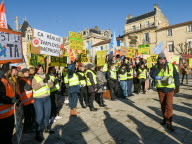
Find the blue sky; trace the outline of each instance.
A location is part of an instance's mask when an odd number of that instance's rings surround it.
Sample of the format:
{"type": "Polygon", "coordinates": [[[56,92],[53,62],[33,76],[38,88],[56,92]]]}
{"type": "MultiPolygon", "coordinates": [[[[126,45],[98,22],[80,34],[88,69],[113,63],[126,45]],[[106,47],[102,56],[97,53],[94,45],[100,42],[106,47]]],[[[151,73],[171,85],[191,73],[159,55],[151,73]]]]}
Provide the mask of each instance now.
{"type": "Polygon", "coordinates": [[[15,16],[19,16],[19,24],[23,23],[24,16],[32,27],[55,34],[61,36],[67,36],[69,31],[78,32],[87,28],[92,28],[97,25],[100,29],[108,29],[115,30],[117,36],[123,34],[125,19],[129,13],[133,15],[133,17],[136,16],[152,11],[153,11],[153,4],[158,3],[163,12],[168,19],[171,25],[192,20],[192,0],[4,0],[7,15],[7,19],[9,24],[12,28],[15,28],[14,20],[15,16]]]}

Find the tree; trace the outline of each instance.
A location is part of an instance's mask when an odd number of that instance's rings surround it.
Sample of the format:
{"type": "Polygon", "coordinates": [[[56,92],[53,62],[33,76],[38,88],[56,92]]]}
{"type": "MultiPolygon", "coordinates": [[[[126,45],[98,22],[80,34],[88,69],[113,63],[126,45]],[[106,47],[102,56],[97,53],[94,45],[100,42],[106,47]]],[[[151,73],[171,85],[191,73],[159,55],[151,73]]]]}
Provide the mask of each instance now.
{"type": "Polygon", "coordinates": [[[179,43],[178,46],[180,47],[176,48],[175,46],[176,51],[180,54],[182,55],[183,54],[187,54],[191,55],[192,53],[192,48],[189,48],[189,43],[185,42],[186,43],[179,43]]]}

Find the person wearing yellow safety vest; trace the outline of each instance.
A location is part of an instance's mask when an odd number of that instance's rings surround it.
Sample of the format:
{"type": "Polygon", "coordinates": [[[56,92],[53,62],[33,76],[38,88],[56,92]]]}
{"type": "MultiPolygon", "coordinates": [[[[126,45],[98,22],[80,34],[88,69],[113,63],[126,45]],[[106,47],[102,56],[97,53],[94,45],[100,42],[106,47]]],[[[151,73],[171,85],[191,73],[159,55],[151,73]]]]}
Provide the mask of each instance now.
{"type": "Polygon", "coordinates": [[[108,63],[105,63],[103,67],[103,73],[106,78],[106,74],[108,70],[108,63]]]}
{"type": "Polygon", "coordinates": [[[130,63],[128,64],[127,73],[127,77],[128,75],[127,80],[128,92],[128,96],[134,96],[132,93],[133,80],[134,76],[134,72],[132,63],[130,63]]]}
{"type": "Polygon", "coordinates": [[[54,85],[51,89],[50,87],[50,91],[51,107],[51,114],[50,119],[51,117],[51,123],[56,122],[56,120],[60,119],[63,117],[59,116],[58,107],[58,92],[60,89],[60,83],[58,77],[56,77],[56,70],[54,66],[50,66],[48,69],[48,75],[49,75],[51,80],[53,81],[54,85]]]}
{"type": "Polygon", "coordinates": [[[127,68],[126,70],[127,65],[126,64],[122,64],[119,70],[119,75],[120,83],[122,94],[122,98],[126,98],[128,95],[128,91],[127,78],[128,78],[127,73],[127,68]]]}
{"type": "Polygon", "coordinates": [[[7,64],[3,64],[2,68],[0,70],[0,143],[5,144],[12,144],[12,138],[14,126],[14,103],[17,103],[18,100],[16,99],[14,91],[9,81],[8,80],[8,75],[10,71],[9,64],[11,63],[5,63],[7,64]]]}
{"type": "Polygon", "coordinates": [[[109,68],[107,72],[107,73],[106,77],[107,76],[108,87],[110,91],[111,100],[115,101],[116,99],[117,101],[118,86],[119,88],[118,83],[118,77],[116,69],[117,68],[113,65],[115,64],[111,64],[110,66],[109,64],[109,68]]]}
{"type": "Polygon", "coordinates": [[[87,63],[87,68],[88,68],[85,74],[86,79],[87,83],[88,91],[89,95],[88,93],[88,98],[90,111],[97,111],[96,107],[95,109],[93,103],[95,99],[96,92],[98,91],[98,85],[96,76],[95,67],[93,64],[89,63],[88,65],[87,63]]]}
{"type": "Polygon", "coordinates": [[[70,116],[75,116],[80,113],[76,110],[79,95],[80,93],[80,82],[78,77],[76,73],[75,72],[75,64],[70,64],[72,65],[68,65],[68,72],[64,79],[65,85],[67,89],[68,87],[69,99],[69,104],[70,112],[70,116]]]}
{"type": "Polygon", "coordinates": [[[29,73],[29,69],[25,68],[23,70],[22,68],[23,77],[18,80],[18,93],[23,104],[24,116],[24,132],[29,132],[33,129],[33,125],[35,122],[35,118],[34,101],[32,87],[31,78],[30,80],[29,73]]]}
{"type": "Polygon", "coordinates": [[[45,75],[44,71],[43,66],[39,64],[35,68],[35,75],[33,79],[32,80],[33,95],[34,99],[34,104],[36,115],[36,140],[40,142],[41,142],[44,140],[43,133],[44,128],[42,124],[44,123],[46,133],[48,132],[51,134],[55,132],[51,129],[51,125],[49,124],[49,120],[51,112],[51,107],[50,92],[50,88],[54,87],[53,86],[53,81],[51,80],[49,75],[45,75]]]}
{"type": "Polygon", "coordinates": [[[173,103],[173,99],[174,93],[178,93],[179,91],[180,82],[179,79],[179,75],[175,67],[175,66],[170,63],[167,62],[166,57],[164,53],[160,53],[158,56],[158,61],[156,65],[152,67],[150,74],[151,78],[152,78],[157,81],[156,82],[157,91],[159,96],[161,107],[162,113],[164,118],[163,119],[161,123],[161,125],[163,125],[167,124],[167,127],[171,132],[175,130],[174,129],[172,126],[173,109],[172,105],[173,103]]]}
{"type": "Polygon", "coordinates": [[[79,78],[81,89],[80,87],[80,92],[79,101],[81,105],[82,108],[84,108],[88,107],[88,99],[87,84],[85,74],[86,68],[85,70],[85,65],[82,65],[82,64],[78,67],[78,71],[76,73],[79,78]]]}
{"type": "Polygon", "coordinates": [[[144,64],[141,64],[141,65],[137,72],[139,82],[137,94],[139,94],[141,90],[141,86],[142,88],[143,94],[145,94],[145,83],[147,75],[147,71],[144,64]]]}

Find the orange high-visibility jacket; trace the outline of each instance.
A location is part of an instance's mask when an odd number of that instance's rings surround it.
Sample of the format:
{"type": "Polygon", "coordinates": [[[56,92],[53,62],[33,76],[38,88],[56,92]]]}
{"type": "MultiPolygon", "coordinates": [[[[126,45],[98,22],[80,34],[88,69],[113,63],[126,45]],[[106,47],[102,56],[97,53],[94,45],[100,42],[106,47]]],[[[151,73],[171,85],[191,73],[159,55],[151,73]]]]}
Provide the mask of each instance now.
{"type": "MultiPolygon", "coordinates": [[[[0,103],[0,119],[3,119],[8,117],[14,114],[14,104],[6,104],[0,103]]],[[[10,84],[6,79],[2,78],[1,80],[5,86],[6,92],[6,96],[11,97],[9,98],[13,98],[15,96],[14,93],[12,86],[10,84]]]]}
{"type": "MultiPolygon", "coordinates": [[[[28,91],[25,90],[25,91],[21,93],[20,89],[20,85],[19,84],[18,92],[21,100],[24,106],[26,106],[32,103],[34,103],[33,92],[32,90],[28,91]]],[[[27,84],[31,85],[31,81],[25,78],[21,78],[20,80],[24,80],[27,84]]]]}

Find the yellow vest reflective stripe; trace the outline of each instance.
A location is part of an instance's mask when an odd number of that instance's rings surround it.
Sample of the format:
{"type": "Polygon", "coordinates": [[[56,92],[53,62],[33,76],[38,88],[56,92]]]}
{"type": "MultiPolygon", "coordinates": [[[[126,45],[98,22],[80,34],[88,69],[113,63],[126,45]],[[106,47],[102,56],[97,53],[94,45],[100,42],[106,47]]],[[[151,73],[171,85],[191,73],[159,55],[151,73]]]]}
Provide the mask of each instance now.
{"type": "Polygon", "coordinates": [[[117,79],[117,74],[115,70],[115,72],[110,70],[110,75],[111,73],[110,77],[114,79],[117,79]]]}
{"type": "Polygon", "coordinates": [[[68,78],[68,73],[65,78],[65,82],[66,84],[68,80],[69,86],[81,85],[80,84],[79,79],[77,75],[74,73],[72,78],[68,78]]]}
{"type": "MultiPolygon", "coordinates": [[[[85,80],[80,80],[80,84],[85,86],[86,84],[86,80],[84,79],[85,80]]],[[[78,74],[79,74],[84,77],[85,77],[85,74],[82,72],[78,72],[78,74]]]]}
{"type": "Polygon", "coordinates": [[[128,71],[127,74],[131,74],[131,76],[128,76],[128,79],[132,79],[133,77],[133,69],[131,69],[129,73],[128,71]]]}
{"type": "MultiPolygon", "coordinates": [[[[128,76],[127,77],[127,72],[124,74],[119,74],[120,80],[127,80],[128,76]]],[[[125,71],[125,70],[124,69],[124,71],[125,71]]]]}
{"type": "Polygon", "coordinates": [[[139,68],[140,73],[138,78],[141,79],[142,78],[146,79],[146,69],[143,70],[143,71],[140,69],[139,68]]]}
{"type": "Polygon", "coordinates": [[[108,69],[108,64],[105,63],[104,67],[103,65],[103,72],[106,72],[108,69]]]}
{"type": "MultiPolygon", "coordinates": [[[[51,93],[52,92],[59,90],[60,88],[59,81],[55,86],[50,89],[51,93]]],[[[50,75],[51,81],[52,79],[53,83],[56,78],[55,77],[50,75]]]]}
{"type": "Polygon", "coordinates": [[[64,78],[64,83],[69,83],[68,76],[67,74],[64,78]]]}
{"type": "MultiPolygon", "coordinates": [[[[161,70],[158,75],[158,76],[165,77],[163,76],[167,77],[172,76],[173,77],[173,65],[170,63],[169,62],[167,68],[166,66],[166,71],[163,70],[165,69],[161,69],[161,70]]],[[[172,82],[169,86],[167,83],[161,83],[160,86],[156,80],[156,87],[159,88],[164,87],[171,88],[175,88],[174,77],[172,80],[172,82]]],[[[158,67],[156,64],[156,69],[158,67]]]]}
{"type": "Polygon", "coordinates": [[[175,67],[177,71],[178,73],[179,71],[178,66],[176,64],[175,67]]]}
{"type": "MultiPolygon", "coordinates": [[[[50,89],[47,84],[46,85],[37,90],[34,90],[33,88],[33,97],[37,97],[45,94],[50,94],[50,89]]],[[[41,80],[43,79],[38,76],[34,76],[35,79],[38,84],[40,81],[43,81],[41,80]]]]}
{"type": "Polygon", "coordinates": [[[89,71],[92,75],[94,83],[97,84],[97,81],[95,73],[94,74],[91,70],[87,70],[85,74],[86,79],[87,83],[87,86],[91,86],[92,85],[89,78],[88,79],[87,74],[89,71]]]}

